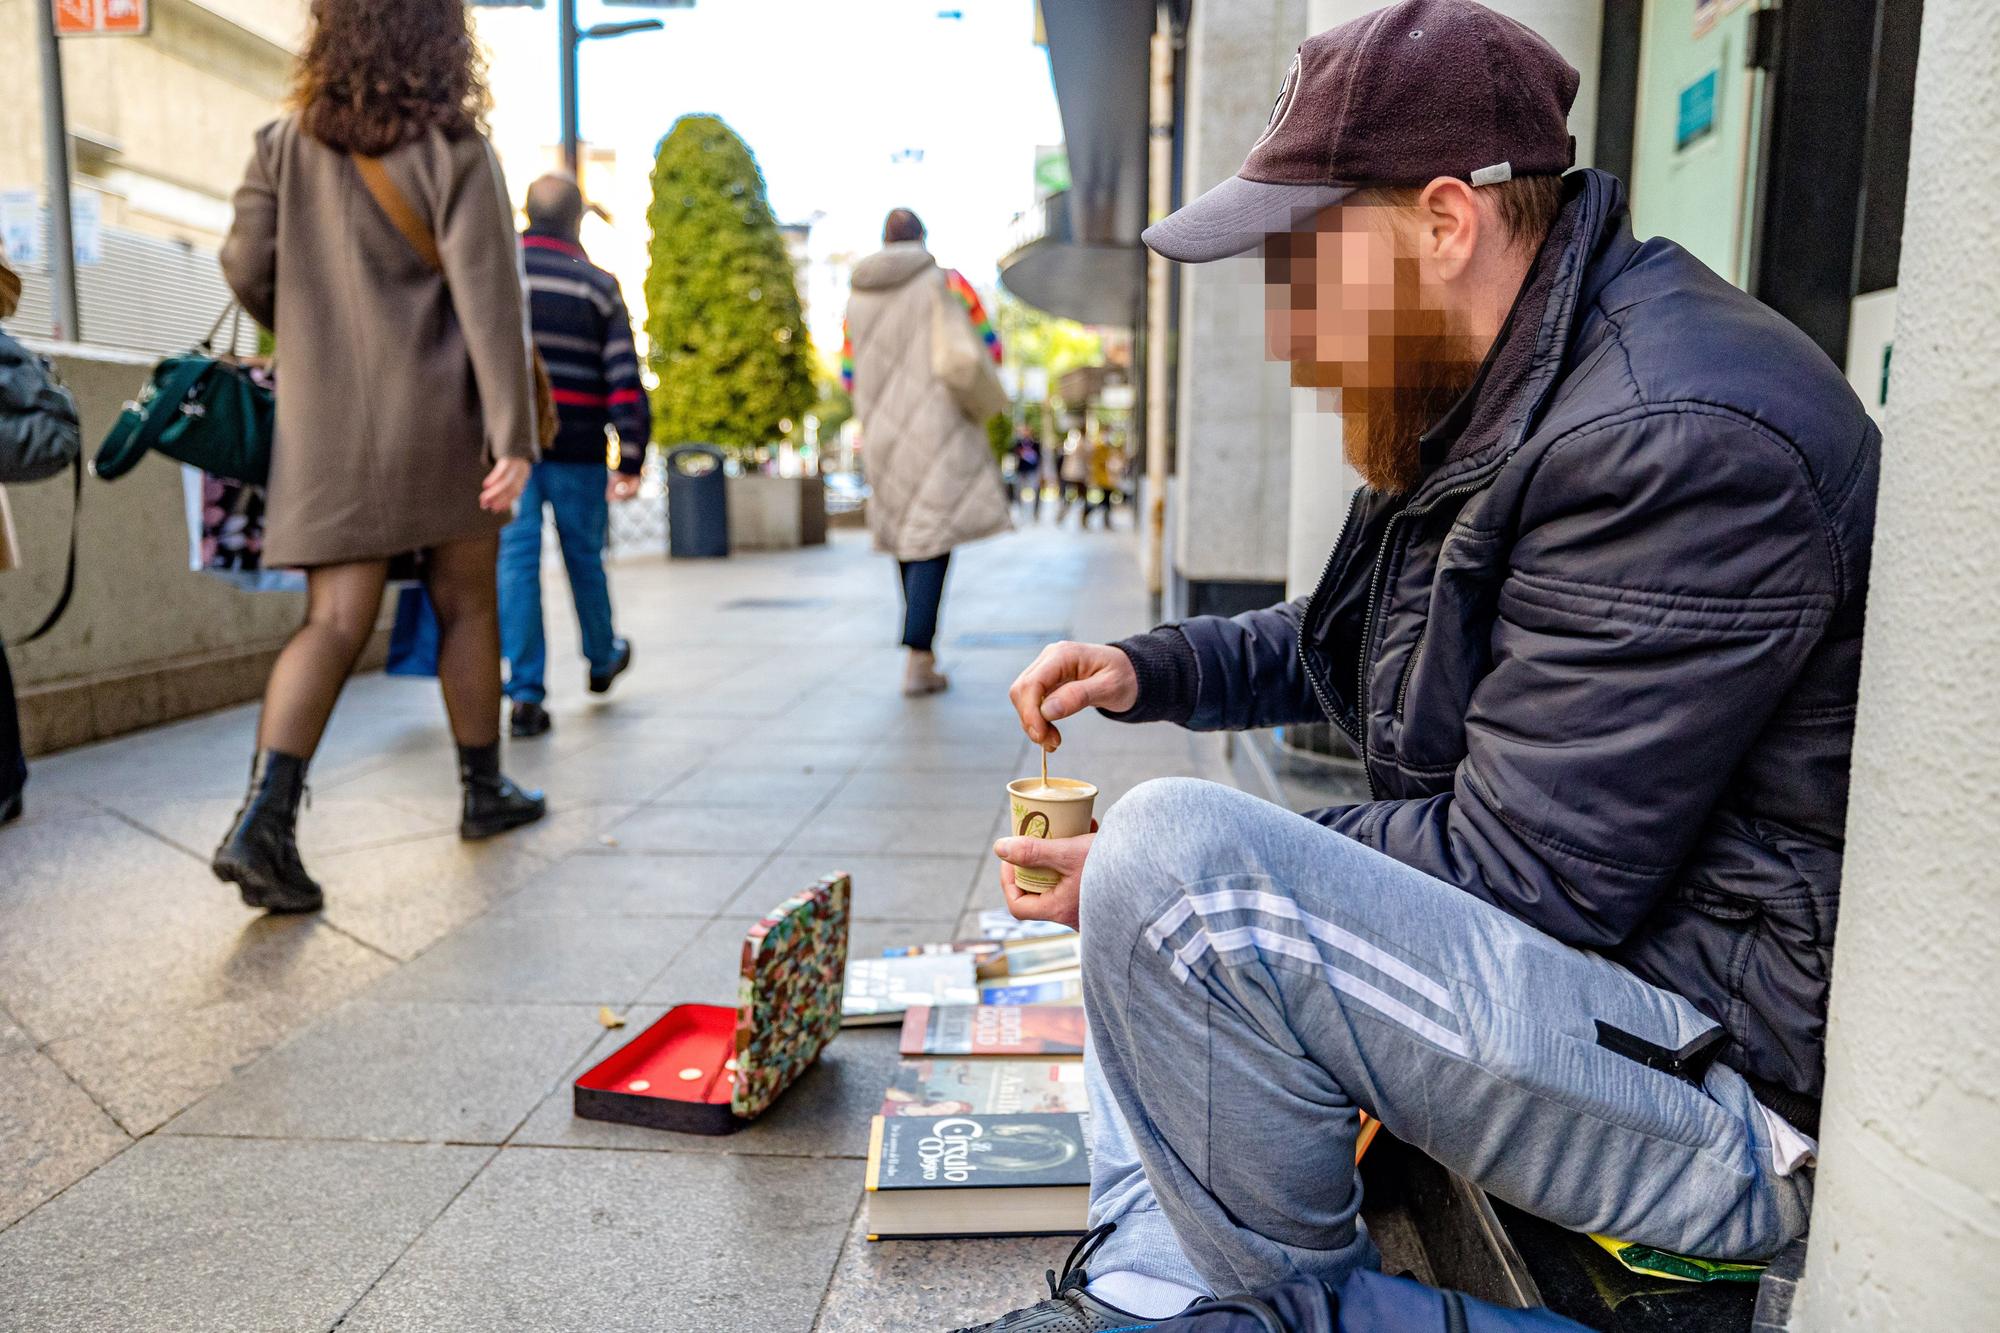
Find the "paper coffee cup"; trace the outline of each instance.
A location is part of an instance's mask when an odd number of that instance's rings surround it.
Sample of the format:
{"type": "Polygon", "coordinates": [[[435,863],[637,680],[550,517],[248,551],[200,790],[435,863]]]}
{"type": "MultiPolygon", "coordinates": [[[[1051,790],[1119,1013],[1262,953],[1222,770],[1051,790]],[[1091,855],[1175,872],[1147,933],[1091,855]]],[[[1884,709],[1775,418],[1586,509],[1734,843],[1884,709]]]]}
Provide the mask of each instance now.
{"type": "MultiPolygon", "coordinates": [[[[1017,779],[1009,784],[1009,835],[1056,839],[1080,836],[1090,831],[1096,787],[1086,781],[1051,777],[1045,785],[1039,777],[1017,779]]],[[[1059,884],[1059,876],[1050,870],[1016,867],[1016,884],[1026,892],[1046,892],[1059,884]]]]}

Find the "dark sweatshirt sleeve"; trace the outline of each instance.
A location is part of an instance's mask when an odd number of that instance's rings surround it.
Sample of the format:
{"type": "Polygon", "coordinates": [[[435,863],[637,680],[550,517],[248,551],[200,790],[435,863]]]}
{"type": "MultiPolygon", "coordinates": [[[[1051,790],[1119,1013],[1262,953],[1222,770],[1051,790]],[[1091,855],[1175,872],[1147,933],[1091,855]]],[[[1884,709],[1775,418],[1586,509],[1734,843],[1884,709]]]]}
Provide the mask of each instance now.
{"type": "Polygon", "coordinates": [[[635,475],[641,472],[651,431],[651,412],[637,360],[629,312],[614,281],[612,288],[612,309],[606,323],[606,338],[602,355],[602,370],[609,394],[609,408],[619,441],[619,472],[635,475]]]}
{"type": "Polygon", "coordinates": [[[1115,644],[1132,660],[1139,679],[1139,703],[1128,713],[1107,715],[1122,721],[1170,720],[1197,731],[1235,731],[1325,719],[1306,675],[1298,649],[1303,601],[1286,603],[1232,617],[1200,616],[1115,644]]]}
{"type": "Polygon", "coordinates": [[[1138,701],[1132,709],[1121,712],[1101,710],[1110,720],[1131,723],[1166,721],[1185,726],[1193,712],[1196,696],[1196,664],[1193,650],[1178,627],[1170,625],[1113,643],[1132,662],[1138,682],[1138,701]]]}

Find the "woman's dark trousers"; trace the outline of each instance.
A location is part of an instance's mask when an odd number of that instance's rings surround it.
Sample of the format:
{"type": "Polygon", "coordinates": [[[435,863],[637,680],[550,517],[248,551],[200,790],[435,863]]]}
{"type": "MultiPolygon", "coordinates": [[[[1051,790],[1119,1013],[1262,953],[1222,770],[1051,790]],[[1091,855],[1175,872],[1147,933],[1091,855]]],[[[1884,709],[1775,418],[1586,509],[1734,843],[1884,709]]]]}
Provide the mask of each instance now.
{"type": "Polygon", "coordinates": [[[23,790],[27,775],[12,678],[3,645],[0,645],[0,812],[6,811],[23,790]]]}
{"type": "Polygon", "coordinates": [[[932,652],[949,559],[948,553],[920,561],[899,561],[906,611],[902,644],[917,652],[932,652]]]}

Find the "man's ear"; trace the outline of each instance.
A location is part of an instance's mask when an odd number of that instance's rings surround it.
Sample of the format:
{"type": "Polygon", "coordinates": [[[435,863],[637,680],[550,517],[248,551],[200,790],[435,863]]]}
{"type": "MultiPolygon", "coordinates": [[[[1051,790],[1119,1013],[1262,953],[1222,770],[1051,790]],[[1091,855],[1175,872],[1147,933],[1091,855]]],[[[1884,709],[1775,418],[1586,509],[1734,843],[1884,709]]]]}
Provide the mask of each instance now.
{"type": "Polygon", "coordinates": [[[1420,257],[1432,265],[1438,278],[1445,281],[1457,280],[1471,262],[1480,241],[1483,221],[1473,187],[1455,177],[1437,177],[1419,193],[1415,209],[1420,257]]]}

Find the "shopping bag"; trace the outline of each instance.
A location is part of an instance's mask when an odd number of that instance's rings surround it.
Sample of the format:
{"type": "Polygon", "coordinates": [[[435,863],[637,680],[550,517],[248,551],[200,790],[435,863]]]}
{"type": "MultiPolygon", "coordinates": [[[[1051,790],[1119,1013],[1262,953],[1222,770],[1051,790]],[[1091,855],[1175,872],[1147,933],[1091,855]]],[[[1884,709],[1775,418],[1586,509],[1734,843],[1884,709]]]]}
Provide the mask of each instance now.
{"type": "Polygon", "coordinates": [[[439,632],[437,619],[426,590],[420,585],[409,585],[400,590],[385,669],[388,675],[416,677],[435,677],[438,669],[439,632]]]}

